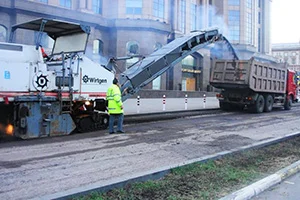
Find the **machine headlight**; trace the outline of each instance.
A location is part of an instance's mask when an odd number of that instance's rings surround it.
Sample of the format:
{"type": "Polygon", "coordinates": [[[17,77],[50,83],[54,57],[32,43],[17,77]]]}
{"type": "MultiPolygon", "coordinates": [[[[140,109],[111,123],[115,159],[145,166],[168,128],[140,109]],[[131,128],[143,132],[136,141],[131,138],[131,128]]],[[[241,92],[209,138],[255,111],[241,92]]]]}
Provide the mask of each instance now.
{"type": "Polygon", "coordinates": [[[88,106],[92,105],[91,104],[91,102],[89,101],[85,101],[85,105],[88,106]]]}

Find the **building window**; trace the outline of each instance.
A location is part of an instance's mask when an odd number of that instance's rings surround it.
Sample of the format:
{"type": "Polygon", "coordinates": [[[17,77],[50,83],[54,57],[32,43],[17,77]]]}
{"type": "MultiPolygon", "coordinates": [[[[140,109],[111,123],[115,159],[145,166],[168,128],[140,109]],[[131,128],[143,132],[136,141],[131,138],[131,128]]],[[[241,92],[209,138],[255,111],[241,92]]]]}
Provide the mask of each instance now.
{"type": "Polygon", "coordinates": [[[260,34],[261,30],[260,27],[259,29],[258,27],[258,52],[261,52],[261,32],[260,34]]]}
{"type": "Polygon", "coordinates": [[[93,54],[103,55],[103,41],[101,40],[97,40],[99,39],[93,41],[93,54]]]}
{"type": "Polygon", "coordinates": [[[252,9],[252,0],[247,0],[246,3],[246,7],[250,9],[252,9]]]}
{"type": "Polygon", "coordinates": [[[195,4],[191,4],[191,30],[195,30],[198,28],[196,27],[197,21],[197,5],[195,4]]]}
{"type": "Polygon", "coordinates": [[[7,28],[5,26],[1,25],[0,26],[0,42],[6,42],[7,40],[7,28]]]}
{"type": "Polygon", "coordinates": [[[126,14],[141,15],[142,13],[142,0],[126,0],[126,14]]]}
{"type": "Polygon", "coordinates": [[[201,70],[197,69],[196,60],[197,59],[190,55],[189,55],[183,59],[181,63],[182,63],[182,75],[181,88],[178,89],[181,89],[183,91],[195,91],[196,89],[196,78],[198,73],[199,75],[200,71],[201,70]]]}
{"type": "Polygon", "coordinates": [[[258,0],[258,7],[261,8],[261,0],[258,0]]]}
{"type": "Polygon", "coordinates": [[[102,14],[102,0],[93,0],[92,2],[92,6],[93,12],[98,14],[102,14]]]}
{"type": "Polygon", "coordinates": [[[62,6],[66,8],[71,8],[72,5],[71,0],[60,0],[60,6],[62,6]]]}
{"type": "Polygon", "coordinates": [[[158,77],[152,81],[152,89],[155,90],[160,90],[161,88],[161,76],[158,77]]]}
{"type": "Polygon", "coordinates": [[[199,10],[198,8],[199,11],[198,12],[199,19],[198,17],[199,23],[199,29],[203,29],[204,27],[204,23],[203,19],[204,21],[203,13],[205,13],[205,11],[202,0],[200,2],[199,10]]]}
{"type": "Polygon", "coordinates": [[[184,34],[185,32],[186,16],[186,1],[184,0],[179,1],[181,2],[180,5],[180,10],[181,20],[180,29],[184,34]]]}
{"type": "Polygon", "coordinates": [[[139,46],[137,42],[135,41],[130,41],[128,42],[127,42],[126,47],[127,53],[126,51],[127,55],[134,55],[139,53],[139,46]]]}
{"type": "Polygon", "coordinates": [[[48,0],[40,0],[38,1],[44,3],[48,4],[48,0]]]}
{"type": "Polygon", "coordinates": [[[240,4],[240,0],[228,0],[228,5],[231,6],[239,6],[240,4]]]}
{"type": "Polygon", "coordinates": [[[153,3],[153,14],[155,17],[164,18],[164,0],[154,0],[153,3]]]}
{"type": "MultiPolygon", "coordinates": [[[[128,43],[127,41],[126,48],[126,54],[129,55],[134,55],[139,54],[139,44],[135,41],[129,41],[128,43]]],[[[138,57],[134,57],[130,59],[127,59],[125,65],[126,65],[126,69],[130,68],[132,65],[139,61],[139,58],[138,57]]]]}
{"type": "Polygon", "coordinates": [[[214,9],[214,7],[212,5],[212,0],[209,0],[209,4],[208,17],[208,26],[212,26],[213,22],[213,17],[214,13],[213,15],[214,9]]]}
{"type": "Polygon", "coordinates": [[[247,8],[246,15],[246,43],[251,44],[252,44],[252,0],[247,0],[246,3],[247,8]]]}
{"type": "Polygon", "coordinates": [[[196,60],[193,56],[189,55],[185,57],[182,61],[182,65],[186,67],[193,68],[195,65],[196,67],[196,60]]]}
{"type": "Polygon", "coordinates": [[[214,13],[213,15],[214,8],[211,6],[209,6],[208,15],[208,26],[210,26],[211,27],[213,23],[213,19],[214,13]]]}
{"type": "Polygon", "coordinates": [[[248,44],[252,44],[252,15],[251,13],[247,13],[247,17],[246,21],[247,19],[246,28],[247,33],[246,35],[246,39],[248,44]]]}
{"type": "Polygon", "coordinates": [[[261,24],[261,14],[262,13],[258,12],[258,24],[261,24]]]}
{"type": "MultiPolygon", "coordinates": [[[[140,49],[139,48],[139,44],[135,41],[130,41],[126,43],[126,54],[129,55],[134,55],[139,54],[140,49]]],[[[126,65],[126,69],[130,68],[132,65],[139,61],[139,58],[138,57],[134,57],[130,59],[127,59],[125,65],[126,65]]]]}
{"type": "Polygon", "coordinates": [[[239,42],[240,34],[240,12],[237,10],[229,10],[228,12],[228,16],[229,36],[230,40],[237,42],[239,42]]]}
{"type": "MultiPolygon", "coordinates": [[[[157,78],[152,81],[152,89],[155,90],[160,90],[161,88],[161,76],[158,76],[157,78]]],[[[162,46],[162,44],[158,42],[156,42],[154,46],[154,52],[161,48],[162,46]]]]}

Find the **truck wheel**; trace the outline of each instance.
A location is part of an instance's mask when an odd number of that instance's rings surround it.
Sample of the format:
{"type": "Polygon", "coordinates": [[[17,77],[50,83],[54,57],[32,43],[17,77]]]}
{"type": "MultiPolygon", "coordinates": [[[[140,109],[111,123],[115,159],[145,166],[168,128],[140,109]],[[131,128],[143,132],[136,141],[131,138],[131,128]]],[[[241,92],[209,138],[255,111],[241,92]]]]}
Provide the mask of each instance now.
{"type": "Polygon", "coordinates": [[[285,97],[287,98],[284,105],[284,109],[286,110],[290,110],[292,105],[292,97],[291,96],[287,96],[289,97],[285,97]]]}
{"type": "Polygon", "coordinates": [[[256,113],[262,113],[264,109],[265,103],[264,97],[261,95],[259,95],[255,103],[254,110],[256,113]]]}
{"type": "Polygon", "coordinates": [[[265,98],[264,112],[271,112],[273,107],[274,100],[272,96],[271,95],[267,95],[265,98]]]}
{"type": "Polygon", "coordinates": [[[94,125],[92,118],[89,116],[81,118],[77,125],[77,130],[81,133],[88,132],[93,130],[93,123],[94,125]]]}
{"type": "Polygon", "coordinates": [[[108,127],[109,123],[109,117],[107,116],[103,116],[102,123],[104,129],[106,129],[108,127]]]}

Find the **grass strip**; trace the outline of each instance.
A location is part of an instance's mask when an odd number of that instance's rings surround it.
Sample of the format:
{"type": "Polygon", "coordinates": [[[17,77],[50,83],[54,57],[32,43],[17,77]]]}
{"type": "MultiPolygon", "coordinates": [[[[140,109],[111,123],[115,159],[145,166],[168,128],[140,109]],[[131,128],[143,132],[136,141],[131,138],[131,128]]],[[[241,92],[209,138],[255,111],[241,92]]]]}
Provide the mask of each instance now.
{"type": "Polygon", "coordinates": [[[161,179],[157,180],[151,180],[144,182],[128,184],[123,188],[110,190],[104,193],[100,193],[94,192],[88,195],[74,199],[79,200],[137,200],[141,199],[145,200],[150,199],[161,200],[172,200],[211,199],[218,199],[230,193],[246,186],[271,174],[299,160],[300,160],[300,137],[296,137],[283,142],[258,149],[254,149],[241,152],[231,155],[227,155],[219,159],[211,161],[194,163],[189,165],[172,169],[170,173],[161,179]]]}

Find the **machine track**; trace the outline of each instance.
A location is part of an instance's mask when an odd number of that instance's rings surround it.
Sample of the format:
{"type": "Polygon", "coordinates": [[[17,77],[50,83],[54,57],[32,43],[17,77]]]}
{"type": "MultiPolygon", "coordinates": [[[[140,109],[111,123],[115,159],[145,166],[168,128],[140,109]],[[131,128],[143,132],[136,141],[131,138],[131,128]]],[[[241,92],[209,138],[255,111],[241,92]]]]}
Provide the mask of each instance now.
{"type": "Polygon", "coordinates": [[[76,118],[76,127],[75,132],[79,132],[82,133],[96,131],[102,130],[107,128],[108,126],[108,115],[105,113],[101,113],[95,112],[91,115],[82,115],[76,118]]]}

